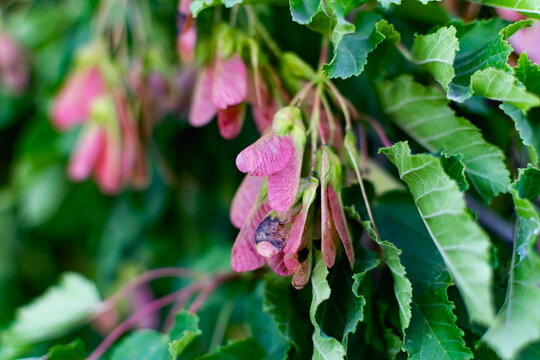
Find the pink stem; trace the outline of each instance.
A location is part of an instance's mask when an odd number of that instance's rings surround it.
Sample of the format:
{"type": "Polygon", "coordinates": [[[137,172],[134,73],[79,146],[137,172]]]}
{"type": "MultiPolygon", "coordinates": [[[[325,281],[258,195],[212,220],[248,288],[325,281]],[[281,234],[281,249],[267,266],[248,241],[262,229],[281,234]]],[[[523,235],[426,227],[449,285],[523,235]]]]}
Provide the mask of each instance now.
{"type": "Polygon", "coordinates": [[[204,288],[191,305],[189,309],[190,312],[195,313],[200,309],[208,297],[212,294],[215,289],[225,281],[229,279],[233,278],[237,276],[237,274],[234,273],[230,274],[223,274],[216,276],[208,286],[204,288]]]}
{"type": "Polygon", "coordinates": [[[123,298],[132,291],[142,285],[146,283],[159,278],[168,277],[185,277],[192,276],[193,272],[187,269],[182,268],[170,267],[166,267],[164,268],[160,268],[148,271],[138,276],[125,285],[119,290],[105,301],[102,312],[104,312],[115,306],[117,302],[123,298]]]}
{"type": "Polygon", "coordinates": [[[150,303],[130,316],[125,321],[118,325],[88,357],[87,360],[99,360],[100,358],[117,339],[121,336],[139,321],[147,316],[172,303],[181,297],[182,298],[189,297],[197,288],[196,284],[192,284],[185,288],[174,292],[150,303]]]}

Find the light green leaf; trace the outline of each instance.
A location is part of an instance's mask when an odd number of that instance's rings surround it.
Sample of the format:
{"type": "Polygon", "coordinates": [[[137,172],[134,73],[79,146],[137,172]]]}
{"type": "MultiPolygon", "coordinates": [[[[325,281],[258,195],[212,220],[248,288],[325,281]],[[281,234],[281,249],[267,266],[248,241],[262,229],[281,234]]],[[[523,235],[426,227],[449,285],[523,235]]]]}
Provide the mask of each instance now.
{"type": "Polygon", "coordinates": [[[500,70],[490,68],[475,72],[471,78],[471,83],[474,94],[491,99],[505,102],[525,112],[532,108],[540,105],[540,98],[533,94],[529,93],[520,86],[512,75],[500,70]]]}
{"type": "Polygon", "coordinates": [[[458,41],[456,37],[456,29],[452,26],[440,28],[437,32],[427,35],[420,35],[416,36],[414,44],[412,48],[412,55],[417,64],[432,74],[436,80],[442,86],[445,91],[448,91],[448,85],[453,78],[455,74],[453,66],[454,59],[459,47],[458,41]]]}
{"type": "Polygon", "coordinates": [[[383,259],[391,271],[394,282],[394,291],[399,307],[399,314],[402,332],[405,333],[405,330],[409,325],[411,318],[412,286],[407,276],[406,271],[400,260],[401,250],[396,247],[392,242],[381,240],[371,225],[370,221],[363,221],[362,225],[371,239],[372,239],[381,247],[382,251],[383,259]]]}
{"type": "Polygon", "coordinates": [[[517,181],[513,184],[513,188],[518,191],[519,197],[523,199],[527,199],[533,201],[537,199],[540,194],[540,170],[534,167],[530,165],[525,169],[518,169],[519,175],[517,181]]]}
{"type": "Polygon", "coordinates": [[[331,290],[327,280],[328,270],[325,263],[320,255],[318,255],[315,267],[313,270],[311,281],[312,285],[312,302],[310,308],[310,315],[311,321],[315,329],[312,337],[313,343],[313,355],[312,359],[337,360],[342,360],[346,355],[346,350],[338,340],[325,334],[322,330],[316,318],[317,310],[322,303],[330,298],[331,290]]]}
{"type": "Polygon", "coordinates": [[[173,360],[176,360],[186,348],[196,337],[201,335],[201,331],[198,326],[199,320],[198,316],[186,310],[181,310],[176,316],[175,323],[170,333],[169,351],[173,360]]]}
{"type": "Polygon", "coordinates": [[[214,6],[223,5],[227,8],[231,8],[237,5],[243,4],[246,5],[258,5],[271,4],[286,5],[286,0],[193,0],[190,6],[190,13],[196,18],[201,11],[214,6]]]}
{"type": "Polygon", "coordinates": [[[111,360],[124,360],[128,359],[133,360],[146,360],[150,359],[155,360],[170,360],[169,356],[166,335],[153,330],[141,330],[131,334],[113,348],[112,353],[111,360]]]}
{"type": "Polygon", "coordinates": [[[58,284],[50,288],[42,295],[29,304],[18,309],[14,322],[7,330],[2,333],[2,343],[28,344],[42,341],[60,336],[73,327],[81,324],[100,309],[102,303],[99,294],[95,285],[81,275],[74,273],[65,273],[58,284]]]}
{"type": "Polygon", "coordinates": [[[69,344],[63,345],[56,345],[51,348],[46,356],[46,360],[82,360],[86,359],[86,355],[85,346],[82,340],[76,339],[69,344]]]}
{"type": "Polygon", "coordinates": [[[402,76],[393,81],[384,83],[379,86],[382,102],[386,112],[393,116],[396,123],[415,140],[432,152],[437,152],[444,149],[447,154],[462,154],[466,173],[477,190],[486,201],[500,193],[507,192],[510,184],[510,175],[504,162],[504,155],[498,148],[486,142],[478,129],[467,120],[456,116],[454,112],[448,105],[448,100],[436,89],[432,87],[426,87],[414,82],[410,76],[402,76]]]}
{"type": "Polygon", "coordinates": [[[463,332],[456,325],[456,317],[453,313],[454,305],[447,297],[447,289],[452,283],[443,260],[425,227],[412,199],[409,194],[395,192],[378,199],[374,205],[374,213],[377,223],[381,229],[381,236],[391,241],[402,250],[402,261],[413,287],[412,318],[409,326],[406,330],[403,348],[408,352],[409,358],[415,360],[426,359],[458,360],[472,358],[472,353],[465,345],[463,338],[463,332]]]}
{"type": "Polygon", "coordinates": [[[491,327],[487,331],[483,338],[503,359],[511,359],[527,344],[540,339],[540,289],[540,258],[534,248],[540,232],[540,219],[533,205],[527,200],[521,199],[515,190],[513,195],[517,216],[517,227],[514,244],[514,248],[510,270],[510,275],[506,299],[504,304],[491,327]]]}
{"type": "Polygon", "coordinates": [[[532,19],[525,19],[513,23],[505,27],[500,33],[504,37],[502,38],[507,39],[513,35],[518,31],[524,28],[532,26],[534,22],[532,19]]]}
{"type": "Polygon", "coordinates": [[[500,8],[504,8],[510,10],[521,12],[527,12],[536,14],[540,14],[540,1],[536,0],[479,0],[477,1],[473,1],[483,5],[490,6],[500,8]]]}
{"type": "Polygon", "coordinates": [[[215,347],[211,354],[196,358],[202,360],[263,360],[267,359],[266,355],[264,351],[256,340],[252,338],[248,338],[241,340],[232,340],[227,345],[215,347]]]}
{"type": "Polygon", "coordinates": [[[490,67],[510,71],[507,61],[508,57],[513,50],[504,37],[503,32],[508,23],[498,18],[494,18],[486,21],[481,20],[466,24],[456,22],[452,24],[457,29],[457,37],[459,41],[459,50],[456,55],[454,63],[455,76],[449,86],[447,97],[451,100],[462,102],[472,96],[472,90],[470,86],[470,78],[476,71],[490,67]]]}
{"type": "Polygon", "coordinates": [[[466,209],[463,197],[456,184],[444,171],[438,159],[430,155],[411,155],[407,142],[399,142],[391,147],[380,149],[397,168],[401,178],[408,186],[420,214],[431,237],[438,249],[463,298],[472,321],[487,325],[493,321],[494,315],[493,301],[491,291],[492,270],[489,263],[489,239],[479,226],[473,221],[466,209]]]}
{"type": "MultiPolygon", "coordinates": [[[[382,17],[371,12],[360,12],[357,17],[355,25],[356,29],[354,33],[343,36],[342,40],[335,46],[334,55],[330,63],[324,65],[323,69],[330,78],[341,78],[345,79],[352,76],[357,76],[362,72],[367,61],[368,54],[374,50],[385,38],[385,34],[378,31],[377,26],[382,17]]],[[[387,22],[378,27],[386,30],[393,40],[397,33],[391,32],[387,22]]]]}
{"type": "Polygon", "coordinates": [[[518,62],[518,66],[514,67],[514,75],[526,88],[530,92],[540,96],[540,67],[538,64],[534,64],[528,59],[527,54],[524,52],[520,54],[518,62]]]}
{"type": "Polygon", "coordinates": [[[531,123],[529,120],[527,115],[515,107],[505,103],[504,103],[499,106],[514,122],[515,127],[519,134],[523,144],[528,147],[529,151],[530,161],[534,164],[538,165],[540,152],[540,125],[531,123]]]}

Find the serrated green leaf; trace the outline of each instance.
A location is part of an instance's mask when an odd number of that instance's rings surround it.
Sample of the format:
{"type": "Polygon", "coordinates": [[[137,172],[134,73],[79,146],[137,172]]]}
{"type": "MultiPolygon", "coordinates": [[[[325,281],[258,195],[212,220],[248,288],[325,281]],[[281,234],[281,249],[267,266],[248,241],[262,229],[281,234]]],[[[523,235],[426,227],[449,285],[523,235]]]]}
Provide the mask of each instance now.
{"type": "Polygon", "coordinates": [[[504,103],[499,106],[514,122],[515,127],[519,134],[523,144],[528,147],[531,162],[536,165],[539,163],[540,149],[540,125],[531,123],[529,120],[527,115],[515,107],[504,103]]]}
{"type": "Polygon", "coordinates": [[[227,345],[215,347],[211,354],[205,355],[196,359],[205,360],[262,360],[267,359],[266,355],[264,351],[256,340],[252,338],[247,338],[242,340],[232,340],[227,345]]]}
{"type": "Polygon", "coordinates": [[[300,24],[306,25],[311,23],[316,13],[321,11],[320,6],[321,0],[289,0],[290,9],[293,21],[294,21],[300,24]]]}
{"type": "Polygon", "coordinates": [[[169,351],[173,360],[176,360],[186,348],[196,337],[201,335],[201,331],[198,324],[199,320],[198,316],[186,310],[181,310],[176,316],[175,322],[170,334],[169,351]]]}
{"type": "Polygon", "coordinates": [[[112,353],[111,360],[124,360],[128,359],[133,360],[169,360],[168,344],[167,337],[163,334],[153,330],[140,330],[129,335],[117,345],[113,348],[112,353]]]}
{"type": "Polygon", "coordinates": [[[488,69],[476,71],[471,78],[471,84],[474,94],[491,99],[505,102],[525,112],[532,108],[540,105],[540,98],[533,94],[529,93],[518,85],[515,78],[510,74],[503,71],[492,68],[486,68],[488,69]]]}
{"type": "Polygon", "coordinates": [[[496,7],[499,8],[504,8],[510,10],[521,12],[525,12],[537,14],[540,14],[540,1],[536,0],[477,0],[476,2],[483,5],[496,7]]]}
{"type": "Polygon", "coordinates": [[[524,28],[532,26],[533,22],[533,20],[529,19],[525,19],[513,23],[507,26],[503,29],[500,32],[504,39],[507,39],[513,35],[518,31],[524,28]]]}
{"type": "Polygon", "coordinates": [[[426,87],[414,82],[410,76],[402,76],[393,81],[384,83],[379,86],[382,102],[386,112],[393,116],[396,123],[414,139],[430,151],[435,152],[444,149],[448,155],[462,153],[466,172],[469,178],[477,190],[486,201],[500,193],[507,192],[510,184],[510,175],[504,162],[504,156],[501,150],[485,141],[479,130],[467,120],[456,116],[454,112],[448,105],[448,100],[436,89],[432,87],[426,87]]]}
{"type": "Polygon", "coordinates": [[[488,325],[493,321],[494,315],[493,301],[491,291],[492,270],[489,263],[489,239],[479,226],[472,220],[466,209],[463,197],[456,184],[444,171],[438,159],[430,155],[411,155],[407,142],[399,142],[391,147],[380,149],[397,168],[401,178],[408,186],[418,210],[429,232],[458,288],[467,307],[471,320],[478,323],[488,325]]]}
{"type": "Polygon", "coordinates": [[[381,240],[371,225],[370,221],[363,221],[362,225],[371,239],[372,239],[381,247],[382,251],[383,259],[391,271],[394,282],[394,291],[399,307],[399,314],[402,332],[405,333],[405,330],[409,325],[411,318],[412,286],[407,276],[406,271],[400,260],[401,250],[397,248],[394,244],[388,241],[381,240]]]}
{"type": "Polygon", "coordinates": [[[379,199],[374,205],[374,213],[377,223],[381,229],[381,236],[392,241],[398,247],[402,250],[402,262],[405,267],[413,288],[412,316],[410,324],[405,333],[404,348],[408,353],[410,359],[442,359],[449,360],[468,359],[472,358],[472,353],[465,345],[463,338],[463,332],[456,325],[456,317],[453,313],[454,305],[447,297],[447,289],[452,283],[443,260],[426,229],[410,195],[393,192],[379,199]]]}
{"type": "MultiPolygon", "coordinates": [[[[274,318],[269,314],[261,310],[264,302],[264,282],[260,281],[252,293],[247,309],[246,313],[252,337],[257,340],[264,349],[269,359],[284,359],[293,345],[282,334],[274,318]]],[[[310,340],[310,336],[307,338],[310,340]]]]}
{"type": "Polygon", "coordinates": [[[459,41],[459,50],[456,55],[454,62],[455,77],[450,84],[447,95],[448,99],[456,101],[462,102],[472,96],[472,90],[470,86],[470,78],[476,71],[490,67],[511,71],[506,61],[513,50],[501,33],[504,29],[507,23],[500,19],[494,18],[486,21],[482,20],[466,24],[456,22],[451,24],[457,29],[457,37],[459,41]]]}
{"type": "Polygon", "coordinates": [[[524,51],[520,56],[518,60],[518,66],[514,67],[514,75],[525,87],[528,91],[537,95],[540,96],[540,66],[537,64],[533,64],[530,59],[528,59],[527,55],[524,51]]]}
{"type": "Polygon", "coordinates": [[[513,188],[518,192],[520,198],[525,199],[532,201],[536,200],[540,194],[540,170],[530,165],[525,169],[518,169],[519,175],[517,181],[513,184],[513,188]]]}
{"type": "Polygon", "coordinates": [[[320,255],[318,255],[315,267],[312,274],[311,280],[313,292],[312,301],[310,308],[310,319],[315,329],[312,337],[313,343],[313,359],[338,360],[342,360],[346,355],[346,351],[341,343],[336,339],[325,334],[322,330],[316,318],[317,310],[322,303],[330,298],[331,290],[327,280],[328,270],[325,263],[320,255]]]}
{"type": "Polygon", "coordinates": [[[444,150],[441,155],[441,164],[446,172],[458,185],[460,190],[463,191],[467,190],[469,186],[465,174],[465,166],[463,162],[463,154],[447,154],[444,150]]]}
{"type": "Polygon", "coordinates": [[[357,76],[362,72],[367,61],[368,54],[374,50],[386,37],[377,30],[377,23],[381,20],[380,16],[370,12],[360,12],[355,23],[356,28],[355,32],[344,36],[334,50],[334,55],[330,63],[324,65],[323,68],[329,78],[340,78],[345,79],[352,76],[357,76]]]}
{"type": "Polygon", "coordinates": [[[95,285],[81,275],[74,273],[65,273],[58,284],[50,288],[42,295],[30,303],[18,309],[14,322],[7,330],[2,333],[2,343],[27,344],[38,342],[54,338],[61,335],[73,327],[79,325],[100,309],[101,303],[99,294],[95,285]]]}
{"type": "Polygon", "coordinates": [[[385,20],[381,20],[376,23],[376,30],[383,35],[384,35],[385,39],[393,44],[395,44],[401,41],[401,34],[397,31],[393,25],[389,23],[385,20]]]}
{"type": "Polygon", "coordinates": [[[455,26],[441,27],[438,31],[432,34],[416,36],[411,52],[414,59],[420,66],[432,74],[437,82],[442,86],[445,91],[448,91],[448,86],[455,74],[453,66],[456,53],[459,48],[455,26]]]}
{"type": "Polygon", "coordinates": [[[515,190],[513,195],[517,216],[517,228],[514,243],[514,249],[511,264],[509,281],[506,299],[504,304],[491,327],[487,331],[483,338],[503,359],[511,359],[527,344],[537,340],[540,338],[540,295],[540,258],[534,248],[540,232],[540,219],[533,205],[527,200],[521,199],[515,190]]]}
{"type": "Polygon", "coordinates": [[[312,329],[307,329],[301,325],[304,320],[295,309],[295,305],[293,299],[291,299],[291,292],[298,292],[292,288],[290,278],[277,276],[269,276],[265,278],[264,289],[263,311],[271,316],[275,322],[283,338],[294,348],[297,353],[300,353],[302,348],[305,348],[303,341],[302,343],[304,332],[308,333],[312,329]]]}
{"type": "Polygon", "coordinates": [[[85,346],[81,339],[76,339],[69,344],[63,345],[56,345],[51,348],[46,356],[46,360],[82,360],[86,359],[86,355],[85,346]]]}

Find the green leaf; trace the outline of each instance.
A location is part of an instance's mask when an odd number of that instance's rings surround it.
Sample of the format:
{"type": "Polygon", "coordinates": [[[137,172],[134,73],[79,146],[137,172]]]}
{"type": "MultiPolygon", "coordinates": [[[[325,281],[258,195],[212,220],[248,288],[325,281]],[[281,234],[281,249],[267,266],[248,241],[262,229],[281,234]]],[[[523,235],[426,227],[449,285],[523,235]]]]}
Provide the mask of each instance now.
{"type": "Polygon", "coordinates": [[[263,311],[271,316],[275,322],[283,338],[294,348],[297,353],[300,353],[304,345],[302,340],[304,332],[311,331],[311,328],[307,329],[301,325],[304,321],[296,310],[294,301],[291,297],[291,292],[296,290],[292,288],[290,278],[278,276],[269,276],[265,278],[264,289],[263,311]]]}
{"type": "Polygon", "coordinates": [[[331,290],[327,280],[328,270],[325,263],[320,255],[317,255],[317,259],[315,267],[313,271],[311,280],[313,292],[312,301],[310,308],[310,315],[311,321],[315,329],[312,337],[313,343],[313,359],[338,360],[342,360],[346,355],[346,350],[338,340],[325,334],[322,330],[316,318],[317,310],[322,303],[330,298],[331,290]]]}
{"type": "Polygon", "coordinates": [[[312,23],[314,17],[317,13],[323,11],[320,9],[321,1],[319,0],[289,0],[290,9],[293,21],[305,25],[312,23]]]}
{"type": "Polygon", "coordinates": [[[534,64],[528,59],[527,55],[524,51],[520,56],[518,62],[518,66],[514,67],[514,75],[526,88],[530,92],[540,96],[540,67],[538,64],[534,64]]]}
{"type": "Polygon", "coordinates": [[[37,226],[42,224],[49,219],[55,214],[65,197],[67,185],[64,166],[59,164],[53,165],[40,170],[33,174],[20,174],[28,170],[24,167],[29,165],[22,161],[17,169],[18,182],[21,186],[18,203],[21,219],[24,224],[30,226],[37,226]]]}
{"type": "Polygon", "coordinates": [[[129,335],[116,346],[113,348],[112,353],[111,360],[123,360],[127,359],[134,360],[169,360],[169,355],[167,343],[167,337],[163,334],[153,330],[140,330],[129,335]]]}
{"type": "Polygon", "coordinates": [[[526,169],[518,168],[519,175],[517,181],[513,184],[513,188],[518,191],[519,197],[523,199],[527,199],[533,201],[537,199],[540,194],[540,170],[530,165],[526,169]]]}
{"type": "Polygon", "coordinates": [[[532,19],[525,19],[513,23],[507,26],[503,29],[502,29],[500,33],[504,37],[502,38],[507,39],[513,35],[518,31],[524,28],[532,26],[534,22],[532,19]]]}
{"type": "Polygon", "coordinates": [[[353,76],[357,76],[362,72],[367,61],[368,54],[374,50],[385,38],[385,33],[379,32],[379,29],[386,31],[393,40],[396,36],[395,29],[393,33],[387,22],[377,25],[381,20],[380,16],[370,12],[360,12],[355,23],[356,28],[355,32],[344,36],[334,50],[334,55],[330,63],[324,65],[323,68],[329,78],[340,78],[345,79],[353,76]]]}
{"type": "Polygon", "coordinates": [[[176,316],[175,323],[170,333],[169,351],[173,360],[176,360],[186,348],[196,337],[201,335],[201,331],[199,328],[199,319],[197,315],[183,309],[176,316]]]}
{"type": "MultiPolygon", "coordinates": [[[[269,314],[261,310],[265,301],[264,297],[265,285],[263,281],[260,281],[252,292],[246,313],[252,337],[256,339],[264,349],[269,359],[279,358],[284,359],[293,345],[284,336],[281,332],[274,318],[269,314]]],[[[308,339],[310,339],[311,332],[308,332],[308,339]]],[[[285,311],[289,311],[289,309],[281,309],[285,311]]],[[[288,285],[290,288],[290,281],[288,285]]]]}
{"type": "Polygon", "coordinates": [[[504,155],[498,148],[486,142],[478,129],[467,120],[461,117],[457,117],[452,109],[448,105],[448,100],[436,89],[432,87],[426,87],[414,82],[410,76],[402,76],[393,81],[384,83],[379,86],[382,102],[386,112],[393,116],[396,123],[415,140],[432,152],[437,152],[443,149],[449,154],[462,154],[466,173],[480,195],[487,201],[498,194],[507,192],[510,184],[510,175],[504,162],[504,155]]]}
{"type": "Polygon", "coordinates": [[[491,68],[475,72],[471,78],[471,83],[474,94],[491,99],[505,102],[525,112],[532,108],[540,105],[540,98],[533,94],[529,93],[520,87],[513,76],[503,71],[491,68]]]}
{"type": "Polygon", "coordinates": [[[467,190],[469,186],[465,174],[465,166],[463,162],[463,154],[452,154],[448,155],[444,150],[440,156],[441,164],[446,172],[458,185],[460,190],[463,191],[467,190]]]}
{"type": "Polygon", "coordinates": [[[481,0],[477,1],[473,1],[480,4],[500,8],[504,8],[510,10],[521,12],[527,12],[536,14],[540,14],[540,2],[537,0],[481,0]]]}
{"type": "Polygon", "coordinates": [[[430,155],[411,155],[407,142],[399,142],[391,147],[380,149],[397,168],[401,178],[408,186],[419,212],[432,239],[436,245],[466,304],[471,320],[488,326],[493,320],[494,314],[491,286],[492,272],[489,262],[489,239],[479,226],[473,221],[466,209],[463,197],[456,184],[444,171],[438,159],[430,155]]]}
{"type": "Polygon", "coordinates": [[[69,344],[65,345],[56,345],[51,348],[46,356],[46,360],[82,360],[86,359],[86,355],[85,346],[81,339],[76,339],[69,344]]]}
{"type": "Polygon", "coordinates": [[[409,354],[409,359],[443,359],[447,360],[470,359],[472,355],[471,351],[466,347],[463,338],[463,332],[456,325],[456,317],[453,313],[454,304],[448,300],[447,289],[452,283],[443,260],[424,225],[409,194],[395,192],[379,198],[374,205],[374,215],[383,237],[390,240],[402,250],[402,262],[405,267],[413,288],[412,316],[410,324],[405,333],[404,348],[409,354]]]}
{"type": "Polygon", "coordinates": [[[534,248],[540,232],[540,219],[533,205],[527,200],[521,199],[515,190],[513,195],[517,216],[517,228],[514,243],[514,250],[510,270],[510,275],[506,299],[492,326],[487,331],[483,338],[503,359],[511,359],[527,344],[540,339],[540,296],[540,258],[534,248]]]}
{"type": "Polygon", "coordinates": [[[414,44],[412,48],[412,55],[417,64],[432,74],[437,82],[442,86],[445,91],[448,91],[448,86],[455,74],[453,66],[454,59],[459,48],[458,40],[456,36],[456,29],[452,26],[440,28],[437,32],[427,35],[420,35],[416,36],[414,44]]]}
{"type": "Polygon", "coordinates": [[[462,102],[472,96],[472,90],[470,86],[470,78],[476,71],[490,67],[510,71],[507,61],[508,57],[513,50],[504,37],[502,33],[507,23],[499,18],[494,18],[486,21],[482,20],[466,24],[456,22],[452,24],[457,29],[457,37],[459,41],[459,50],[456,55],[454,63],[455,76],[449,86],[447,97],[451,100],[462,102]]]}
{"type": "Polygon", "coordinates": [[[58,284],[50,288],[42,295],[29,304],[18,309],[14,322],[7,330],[2,333],[2,343],[29,344],[42,341],[60,336],[73,327],[81,324],[100,309],[101,303],[99,294],[95,285],[81,275],[74,273],[65,273],[58,284]]]}
{"type": "Polygon", "coordinates": [[[241,340],[234,340],[223,346],[219,346],[214,349],[211,354],[210,354],[197,358],[203,360],[263,360],[267,358],[265,353],[258,342],[252,338],[248,338],[241,340]]]}
{"type": "Polygon", "coordinates": [[[244,3],[244,0],[193,0],[190,6],[190,11],[193,17],[197,17],[200,12],[205,9],[219,5],[224,5],[228,8],[231,8],[236,5],[244,3]]]}
{"type": "Polygon", "coordinates": [[[529,151],[530,161],[535,164],[539,164],[540,146],[540,125],[531,123],[529,120],[527,115],[515,107],[504,103],[499,106],[514,122],[515,127],[519,134],[523,144],[528,147],[529,151]]]}
{"type": "Polygon", "coordinates": [[[361,224],[367,232],[370,238],[374,240],[381,248],[384,262],[385,262],[391,271],[394,282],[394,291],[399,307],[399,314],[401,325],[401,329],[405,334],[405,330],[409,325],[411,317],[412,286],[407,276],[406,271],[400,260],[401,250],[396,247],[392,242],[381,240],[371,225],[370,221],[365,221],[361,224]]]}

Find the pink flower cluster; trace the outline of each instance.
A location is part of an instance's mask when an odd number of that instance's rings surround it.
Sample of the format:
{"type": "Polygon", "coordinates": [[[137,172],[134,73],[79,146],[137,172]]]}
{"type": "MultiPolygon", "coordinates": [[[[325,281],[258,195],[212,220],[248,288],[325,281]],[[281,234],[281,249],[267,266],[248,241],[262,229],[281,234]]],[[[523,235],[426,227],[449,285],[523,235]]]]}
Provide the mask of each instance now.
{"type": "Polygon", "coordinates": [[[116,194],[129,184],[137,188],[145,186],[148,180],[144,152],[139,140],[137,125],[125,94],[121,88],[110,88],[98,66],[78,70],[70,76],[57,96],[52,108],[52,122],[58,129],[64,131],[79,125],[83,126],[68,168],[68,175],[74,181],[82,181],[93,175],[102,192],[106,194],[116,194]]]}
{"type": "Polygon", "coordinates": [[[240,231],[232,250],[231,266],[236,271],[249,271],[263,266],[265,262],[278,274],[285,276],[293,275],[293,285],[297,288],[301,288],[310,280],[313,239],[321,239],[321,248],[324,260],[329,268],[334,265],[337,251],[337,238],[341,239],[352,267],[354,260],[354,251],[341,200],[335,189],[339,189],[340,183],[341,167],[338,157],[328,148],[324,147],[320,152],[320,168],[318,177],[301,178],[302,162],[306,137],[300,109],[295,107],[285,107],[275,114],[271,129],[237,156],[236,163],[240,171],[247,173],[234,198],[231,208],[231,221],[240,231]],[[313,205],[320,187],[320,207],[313,205]]]}

